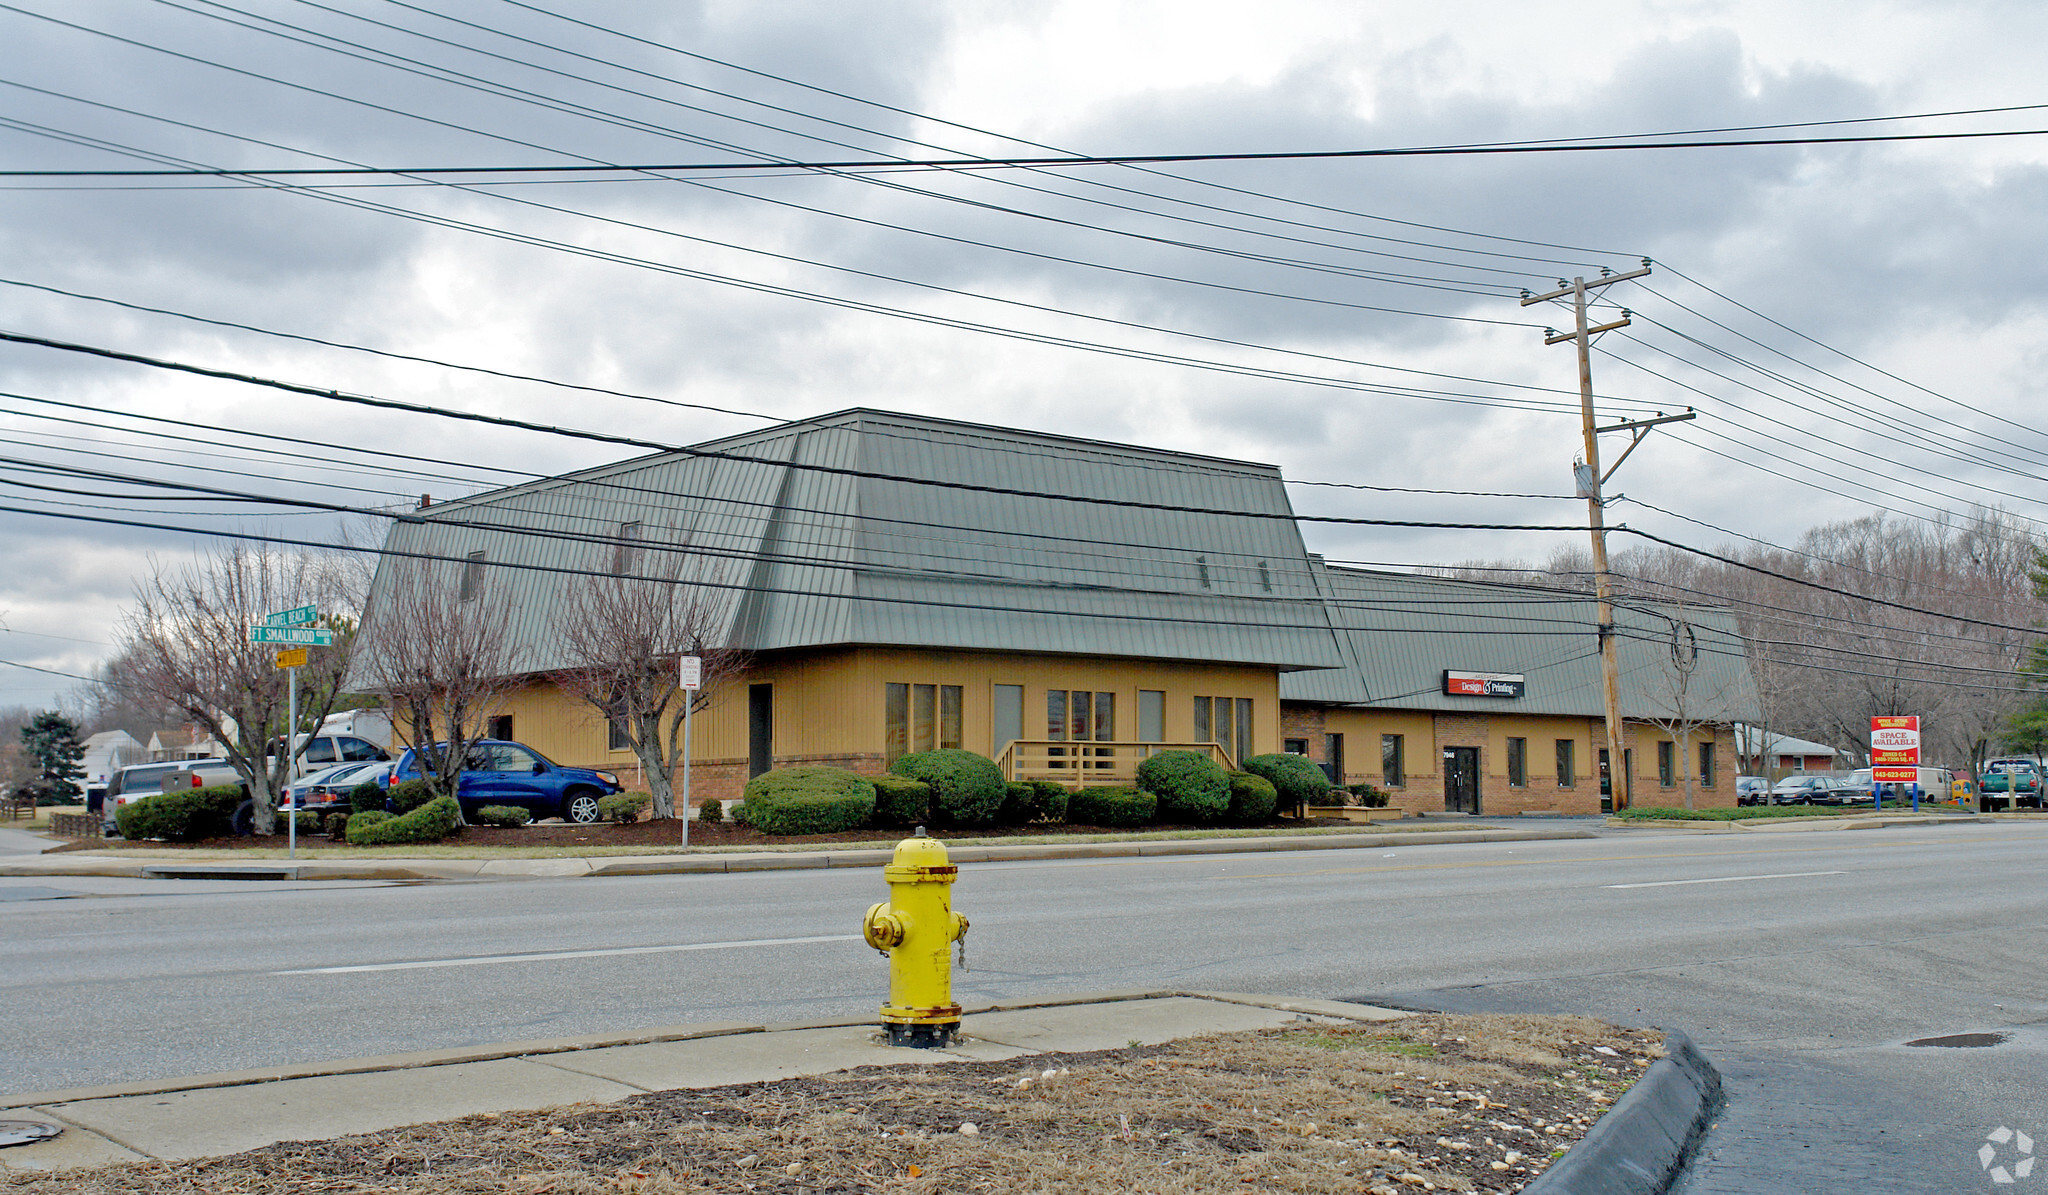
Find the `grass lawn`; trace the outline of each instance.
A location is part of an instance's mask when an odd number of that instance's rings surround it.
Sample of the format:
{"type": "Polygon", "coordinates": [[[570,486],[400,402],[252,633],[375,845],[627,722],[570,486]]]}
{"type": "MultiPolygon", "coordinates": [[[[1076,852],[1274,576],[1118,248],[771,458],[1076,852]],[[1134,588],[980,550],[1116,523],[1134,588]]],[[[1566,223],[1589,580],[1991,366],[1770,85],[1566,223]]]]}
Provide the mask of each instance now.
{"type": "MultiPolygon", "coordinates": [[[[1635,807],[1611,815],[1624,820],[1665,820],[1738,821],[1762,819],[1868,815],[1874,811],[1869,804],[1847,807],[1783,806],[1763,806],[1685,810],[1681,808],[1635,807]]],[[[1886,811],[1911,810],[1910,805],[1888,800],[1884,807],[1886,811]]],[[[1922,811],[1939,811],[1941,807],[1928,802],[1922,802],[1922,811]]]]}

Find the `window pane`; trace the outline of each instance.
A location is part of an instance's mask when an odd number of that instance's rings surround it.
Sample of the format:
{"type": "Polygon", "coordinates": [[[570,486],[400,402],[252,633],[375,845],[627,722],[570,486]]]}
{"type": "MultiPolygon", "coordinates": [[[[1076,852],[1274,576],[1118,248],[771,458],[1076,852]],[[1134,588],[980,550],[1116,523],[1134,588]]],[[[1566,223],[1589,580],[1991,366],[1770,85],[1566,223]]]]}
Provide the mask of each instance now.
{"type": "Polygon", "coordinates": [[[1657,743],[1658,776],[1660,785],[1668,787],[1673,784],[1673,743],[1666,741],[1657,743]]]}
{"type": "Polygon", "coordinates": [[[608,727],[608,751],[623,751],[632,749],[628,739],[626,727],[622,719],[615,717],[607,719],[608,727]]]}
{"type": "Polygon", "coordinates": [[[908,752],[909,702],[909,685],[900,683],[886,683],[885,688],[885,763],[891,763],[908,752]]]}
{"type": "Polygon", "coordinates": [[[962,686],[939,686],[939,719],[938,746],[942,748],[959,749],[962,744],[962,686]]]}
{"type": "Polygon", "coordinates": [[[1205,696],[1198,696],[1193,699],[1194,705],[1194,742],[1215,742],[1212,731],[1211,716],[1212,699],[1205,696]]]}
{"type": "Polygon", "coordinates": [[[1557,784],[1561,787],[1571,787],[1575,785],[1575,778],[1574,740],[1556,740],[1556,754],[1557,784]]]}
{"type": "Polygon", "coordinates": [[[1228,698],[1216,698],[1215,702],[1213,738],[1234,761],[1238,756],[1234,748],[1232,732],[1233,728],[1232,701],[1228,698]]]}
{"type": "Polygon", "coordinates": [[[935,747],[934,735],[936,716],[936,686],[932,685],[912,685],[911,734],[912,750],[916,752],[929,751],[935,747]]]}
{"type": "Polygon", "coordinates": [[[1138,694],[1138,740],[1142,742],[1159,742],[1164,740],[1163,722],[1164,718],[1165,692],[1161,691],[1140,690],[1138,694]]]}
{"type": "Polygon", "coordinates": [[[998,755],[1012,742],[1023,737],[1023,686],[998,684],[992,687],[993,727],[993,749],[998,755]]]}
{"type": "Polygon", "coordinates": [[[1067,738],[1066,714],[1067,694],[1065,690],[1047,690],[1047,737],[1052,740],[1063,741],[1067,738]]]}
{"type": "Polygon", "coordinates": [[[1403,754],[1403,736],[1398,734],[1382,734],[1382,762],[1383,784],[1388,787],[1404,787],[1405,777],[1403,754]]]}
{"type": "Polygon", "coordinates": [[[1240,698],[1236,700],[1236,749],[1233,753],[1233,758],[1241,761],[1243,756],[1252,754],[1253,733],[1252,728],[1252,699],[1240,698]]]}
{"type": "Polygon", "coordinates": [[[1094,696],[1095,719],[1094,736],[1097,741],[1114,741],[1116,737],[1115,730],[1115,694],[1110,692],[1097,692],[1094,696]]]}
{"type": "Polygon", "coordinates": [[[1079,742],[1091,738],[1091,693],[1076,691],[1070,694],[1069,707],[1070,738],[1079,742]]]}
{"type": "Polygon", "coordinates": [[[1715,760],[1713,743],[1702,743],[1699,748],[1700,768],[1700,779],[1703,786],[1712,787],[1714,783],[1715,760]]]}
{"type": "Polygon", "coordinates": [[[1508,777],[1511,786],[1526,786],[1527,781],[1526,760],[1526,739],[1521,737],[1510,737],[1506,740],[1508,777]]]}

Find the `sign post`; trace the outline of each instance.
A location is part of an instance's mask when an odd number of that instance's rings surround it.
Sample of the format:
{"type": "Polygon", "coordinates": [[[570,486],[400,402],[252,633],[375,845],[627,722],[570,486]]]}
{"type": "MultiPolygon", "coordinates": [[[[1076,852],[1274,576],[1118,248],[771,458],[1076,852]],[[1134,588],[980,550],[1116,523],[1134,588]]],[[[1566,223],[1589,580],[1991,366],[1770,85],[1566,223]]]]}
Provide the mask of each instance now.
{"type": "Polygon", "coordinates": [[[679,685],[685,705],[683,724],[683,777],[682,796],[683,846],[688,847],[691,789],[691,717],[695,694],[701,689],[702,675],[702,657],[683,655],[679,661],[679,685]]]}
{"type": "Polygon", "coordinates": [[[1918,770],[1920,750],[1920,728],[1918,716],[1873,716],[1871,724],[1871,754],[1874,808],[1882,809],[1882,784],[1887,783],[1905,783],[1913,785],[1915,810],[1918,803],[1918,770]]]}
{"type": "Polygon", "coordinates": [[[288,718],[283,750],[287,753],[287,769],[283,808],[287,817],[289,859],[296,857],[296,828],[299,811],[292,797],[292,787],[296,780],[298,758],[296,738],[298,722],[297,671],[308,663],[310,646],[332,646],[335,631],[309,626],[319,618],[316,606],[308,605],[269,614],[249,629],[249,643],[300,645],[275,652],[275,666],[288,673],[288,718]]]}

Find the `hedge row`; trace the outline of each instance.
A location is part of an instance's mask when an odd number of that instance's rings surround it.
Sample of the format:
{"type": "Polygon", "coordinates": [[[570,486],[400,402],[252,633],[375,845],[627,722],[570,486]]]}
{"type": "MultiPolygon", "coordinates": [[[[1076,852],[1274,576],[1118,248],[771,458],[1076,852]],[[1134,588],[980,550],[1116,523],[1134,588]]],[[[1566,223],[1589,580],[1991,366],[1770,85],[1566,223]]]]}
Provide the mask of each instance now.
{"type": "Polygon", "coordinates": [[[462,816],[457,802],[448,796],[433,799],[402,815],[381,814],[378,810],[351,815],[345,831],[346,839],[351,845],[415,844],[437,842],[455,832],[461,826],[462,816]]]}
{"type": "Polygon", "coordinates": [[[229,836],[232,832],[231,818],[244,799],[240,785],[223,785],[161,793],[117,806],[116,825],[122,837],[132,841],[151,839],[179,842],[229,836]]]}
{"type": "Polygon", "coordinates": [[[826,834],[858,828],[872,817],[876,809],[876,788],[870,780],[848,770],[828,767],[792,767],[767,772],[747,782],[741,820],[771,835],[826,834]]]}

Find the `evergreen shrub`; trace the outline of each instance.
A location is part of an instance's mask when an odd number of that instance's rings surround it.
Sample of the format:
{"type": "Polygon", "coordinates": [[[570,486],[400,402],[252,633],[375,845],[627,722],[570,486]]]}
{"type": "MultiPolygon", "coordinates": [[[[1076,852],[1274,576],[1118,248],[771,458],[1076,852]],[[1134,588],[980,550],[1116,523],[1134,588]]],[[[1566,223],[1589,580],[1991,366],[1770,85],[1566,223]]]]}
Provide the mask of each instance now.
{"type": "Polygon", "coordinates": [[[1158,797],[1158,817],[1169,822],[1194,823],[1218,820],[1228,812],[1230,797],[1230,784],[1227,772],[1206,753],[1190,751],[1163,751],[1149,757],[1139,765],[1136,776],[1138,788],[1158,797]]]}
{"type": "Polygon", "coordinates": [[[868,778],[876,791],[875,823],[880,826],[908,828],[923,824],[929,819],[932,802],[932,786],[922,781],[895,775],[868,778]]]}
{"type": "Polygon", "coordinates": [[[1159,802],[1156,795],[1130,786],[1085,787],[1068,795],[1067,820],[1074,824],[1113,827],[1141,826],[1151,822],[1157,814],[1159,802]]]}
{"type": "Polygon", "coordinates": [[[1229,822],[1240,825],[1256,825],[1272,820],[1278,801],[1277,790],[1271,782],[1253,773],[1234,771],[1229,774],[1230,785],[1229,822]]]}
{"type": "Polygon", "coordinates": [[[718,823],[725,820],[725,814],[723,801],[716,799],[707,799],[698,806],[698,821],[709,823],[718,823]]]}
{"type": "Polygon", "coordinates": [[[419,844],[437,842],[457,831],[461,823],[461,809],[453,798],[435,798],[405,814],[374,820],[365,825],[359,825],[368,814],[352,816],[346,831],[347,841],[353,845],[419,844]]]}
{"type": "Polygon", "coordinates": [[[156,794],[118,806],[116,813],[116,825],[122,837],[131,840],[157,839],[180,842],[227,836],[232,833],[231,818],[244,799],[239,785],[222,785],[156,794]]]}
{"type": "Polygon", "coordinates": [[[388,792],[388,811],[400,816],[410,813],[435,799],[432,789],[424,779],[411,779],[393,783],[388,792]]]}
{"type": "Polygon", "coordinates": [[[472,820],[478,824],[502,828],[519,828],[529,823],[531,819],[530,811],[523,807],[500,805],[489,805],[478,808],[472,820]]]}
{"type": "Polygon", "coordinates": [[[890,773],[929,784],[931,791],[931,816],[935,822],[951,825],[984,825],[995,821],[1006,796],[1006,783],[998,766],[986,757],[960,749],[942,749],[908,754],[898,758],[889,768],[890,773]]]}
{"type": "Polygon", "coordinates": [[[827,767],[795,767],[772,770],[748,781],[741,811],[747,824],[773,836],[834,833],[857,828],[874,815],[877,790],[868,779],[846,769],[827,767]]]}
{"type": "Polygon", "coordinates": [[[1324,803],[1332,786],[1328,778],[1319,766],[1302,756],[1289,753],[1273,753],[1250,757],[1242,762],[1242,770],[1264,777],[1275,786],[1281,807],[1295,809],[1308,805],[1324,803]]]}
{"type": "Polygon", "coordinates": [[[326,814],[324,827],[325,833],[331,838],[344,841],[346,826],[352,814],[346,811],[335,810],[326,814]]]}
{"type": "Polygon", "coordinates": [[[352,812],[385,811],[387,794],[383,786],[373,782],[364,782],[353,787],[349,793],[349,800],[352,812]]]}
{"type": "Polygon", "coordinates": [[[646,792],[623,792],[599,798],[598,806],[600,819],[626,824],[638,821],[642,812],[650,806],[652,801],[651,794],[646,792]]]}

